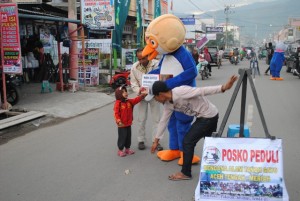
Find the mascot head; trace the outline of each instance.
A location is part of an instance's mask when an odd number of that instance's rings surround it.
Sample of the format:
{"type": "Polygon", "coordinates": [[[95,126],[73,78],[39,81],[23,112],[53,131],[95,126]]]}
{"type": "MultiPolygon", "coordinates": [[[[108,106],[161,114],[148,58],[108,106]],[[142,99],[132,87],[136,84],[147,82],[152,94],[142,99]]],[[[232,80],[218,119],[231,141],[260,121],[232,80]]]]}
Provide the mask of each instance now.
{"type": "Polygon", "coordinates": [[[147,28],[145,35],[146,44],[147,44],[142,53],[143,57],[148,55],[148,59],[151,60],[155,58],[159,54],[164,54],[173,52],[179,48],[183,44],[185,37],[186,31],[184,25],[179,18],[171,14],[165,14],[158,17],[151,22],[147,28]]]}
{"type": "Polygon", "coordinates": [[[275,52],[285,52],[287,48],[285,44],[282,42],[280,41],[276,43],[275,52]]]}

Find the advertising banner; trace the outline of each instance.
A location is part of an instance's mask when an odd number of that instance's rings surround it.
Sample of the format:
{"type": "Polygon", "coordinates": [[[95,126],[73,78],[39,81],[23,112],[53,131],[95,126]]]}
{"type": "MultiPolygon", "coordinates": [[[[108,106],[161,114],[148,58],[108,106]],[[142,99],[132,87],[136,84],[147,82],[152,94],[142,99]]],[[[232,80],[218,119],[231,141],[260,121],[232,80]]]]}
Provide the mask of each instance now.
{"type": "Polygon", "coordinates": [[[8,73],[13,73],[18,74],[22,73],[21,54],[20,38],[19,31],[18,12],[17,5],[15,4],[0,4],[0,9],[1,17],[0,21],[1,23],[0,27],[1,27],[0,33],[1,43],[1,58],[4,60],[2,61],[3,67],[3,72],[8,73]]]}
{"type": "Polygon", "coordinates": [[[223,27],[206,27],[206,33],[222,33],[223,31],[223,27]]]}
{"type": "Polygon", "coordinates": [[[125,0],[119,1],[120,0],[116,1],[115,10],[115,20],[116,22],[115,29],[113,32],[113,38],[112,36],[113,41],[112,44],[114,49],[122,50],[121,49],[121,45],[123,29],[125,25],[125,24],[128,14],[130,4],[130,0],[125,0]]]}
{"type": "Polygon", "coordinates": [[[137,44],[136,42],[137,47],[140,47],[141,46],[142,34],[143,27],[142,26],[142,17],[141,4],[141,0],[136,0],[136,16],[137,20],[136,21],[137,25],[136,30],[137,28],[137,44]]]}
{"type": "Polygon", "coordinates": [[[245,200],[250,201],[258,200],[265,201],[273,201],[288,200],[288,195],[285,186],[283,175],[282,140],[278,139],[273,140],[269,139],[249,138],[218,138],[206,137],[204,143],[201,164],[199,182],[195,192],[195,200],[228,201],[232,201],[236,200],[241,201],[245,200]]]}
{"type": "Polygon", "coordinates": [[[161,1],[159,0],[155,0],[154,5],[155,9],[154,12],[154,18],[156,18],[160,16],[161,14],[161,1]]]}
{"type": "Polygon", "coordinates": [[[207,37],[206,36],[202,38],[200,38],[202,39],[198,41],[196,45],[197,48],[200,49],[207,43],[209,42],[207,41],[209,41],[207,37]]]}
{"type": "Polygon", "coordinates": [[[288,34],[287,39],[289,40],[293,40],[294,36],[294,31],[291,27],[291,29],[288,29],[288,34]]]}
{"type": "Polygon", "coordinates": [[[136,49],[126,49],[122,48],[122,63],[123,67],[125,64],[125,68],[128,70],[130,70],[132,66],[136,61],[137,60],[136,55],[136,49]]]}
{"type": "Polygon", "coordinates": [[[168,14],[168,0],[161,0],[161,15],[166,14],[168,14]]]}
{"type": "Polygon", "coordinates": [[[114,1],[112,0],[103,0],[99,1],[89,0],[81,0],[81,20],[83,24],[87,25],[87,27],[93,30],[110,29],[114,29],[115,25],[114,5],[114,1]]]}
{"type": "Polygon", "coordinates": [[[82,49],[80,49],[79,60],[78,58],[79,76],[78,74],[79,80],[79,84],[84,84],[84,80],[85,82],[85,84],[89,86],[94,86],[99,85],[99,49],[97,48],[85,48],[85,72],[83,68],[82,57],[81,53],[82,49]]]}
{"type": "MultiPolygon", "coordinates": [[[[97,48],[99,49],[101,54],[111,54],[111,39],[89,39],[89,40],[85,42],[85,48],[97,48]]],[[[81,41],[77,41],[77,46],[78,48],[82,48],[82,43],[81,41]]]]}
{"type": "Polygon", "coordinates": [[[195,18],[180,18],[180,19],[184,25],[195,25],[195,18]]]}

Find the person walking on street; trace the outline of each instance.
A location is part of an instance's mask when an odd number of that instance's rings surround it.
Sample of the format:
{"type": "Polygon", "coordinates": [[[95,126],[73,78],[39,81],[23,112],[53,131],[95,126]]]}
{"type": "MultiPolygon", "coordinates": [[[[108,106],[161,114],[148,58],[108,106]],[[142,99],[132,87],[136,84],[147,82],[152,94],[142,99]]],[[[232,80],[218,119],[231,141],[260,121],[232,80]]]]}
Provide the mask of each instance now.
{"type": "Polygon", "coordinates": [[[224,52],[223,48],[222,46],[218,52],[218,58],[219,66],[222,66],[222,60],[224,52]]]}
{"type": "Polygon", "coordinates": [[[187,133],[184,137],[183,142],[183,163],[181,171],[169,176],[169,180],[187,180],[192,178],[191,171],[192,161],[194,153],[194,149],[196,145],[201,138],[212,135],[212,133],[216,131],[218,120],[218,108],[210,102],[205,96],[219,93],[223,93],[231,88],[238,77],[234,75],[229,78],[226,84],[216,86],[195,88],[197,87],[183,86],[177,87],[171,90],[167,88],[167,85],[161,81],[154,82],[152,89],[152,94],[157,101],[164,104],[163,114],[159,123],[155,140],[151,148],[151,153],[154,153],[159,142],[162,138],[168,122],[173,111],[178,111],[190,116],[196,117],[196,119],[187,133]]]}
{"type": "Polygon", "coordinates": [[[269,69],[270,71],[270,63],[272,59],[274,52],[273,46],[271,42],[267,45],[269,45],[268,50],[268,61],[267,59],[268,62],[267,63],[269,66],[266,70],[265,73],[265,75],[268,75],[269,69]]]}
{"type": "MultiPolygon", "coordinates": [[[[143,150],[146,148],[145,145],[146,138],[145,135],[146,134],[145,130],[146,122],[148,114],[148,104],[150,107],[151,113],[153,126],[152,127],[152,141],[154,141],[154,139],[157,128],[160,118],[160,104],[153,99],[149,101],[143,100],[139,103],[138,108],[138,122],[139,126],[138,131],[138,148],[139,150],[143,150]]],[[[158,60],[152,59],[154,60],[149,61],[147,56],[143,57],[142,58],[142,54],[143,48],[139,48],[138,50],[137,48],[136,54],[138,61],[134,63],[131,69],[130,77],[131,87],[133,91],[137,94],[139,93],[140,89],[142,86],[142,78],[144,74],[146,74],[154,69],[158,68],[158,60]]],[[[164,148],[160,145],[158,145],[157,150],[161,151],[164,148]]]]}
{"type": "Polygon", "coordinates": [[[115,94],[116,100],[114,106],[114,116],[116,123],[118,127],[118,139],[117,144],[119,149],[118,152],[118,156],[123,157],[127,155],[131,155],[135,153],[131,148],[130,150],[131,142],[131,127],[133,119],[133,109],[134,105],[138,104],[142,99],[144,99],[147,94],[144,89],[136,98],[130,99],[128,99],[128,94],[125,85],[119,87],[115,90],[115,94]],[[125,146],[125,151],[124,149],[125,146]]]}
{"type": "Polygon", "coordinates": [[[199,62],[198,60],[199,56],[198,51],[195,47],[195,49],[193,49],[192,56],[194,59],[197,66],[199,62]]]}

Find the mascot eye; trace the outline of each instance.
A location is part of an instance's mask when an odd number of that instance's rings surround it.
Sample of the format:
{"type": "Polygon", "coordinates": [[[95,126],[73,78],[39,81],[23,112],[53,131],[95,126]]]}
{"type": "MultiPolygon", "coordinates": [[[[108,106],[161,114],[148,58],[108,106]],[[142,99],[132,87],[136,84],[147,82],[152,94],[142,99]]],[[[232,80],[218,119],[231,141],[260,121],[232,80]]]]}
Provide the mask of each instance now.
{"type": "Polygon", "coordinates": [[[150,46],[151,44],[152,48],[157,48],[158,44],[155,39],[151,38],[149,38],[148,42],[150,46]]]}
{"type": "Polygon", "coordinates": [[[154,46],[156,46],[156,42],[154,40],[150,40],[150,43],[154,46]]]}

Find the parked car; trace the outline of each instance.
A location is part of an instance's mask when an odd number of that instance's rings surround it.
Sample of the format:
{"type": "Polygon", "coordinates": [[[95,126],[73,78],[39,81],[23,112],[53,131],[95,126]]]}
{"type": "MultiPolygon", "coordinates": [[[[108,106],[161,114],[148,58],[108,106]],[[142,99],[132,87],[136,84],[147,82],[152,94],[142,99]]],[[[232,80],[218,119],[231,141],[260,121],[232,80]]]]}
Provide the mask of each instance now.
{"type": "Polygon", "coordinates": [[[218,65],[218,54],[219,50],[217,46],[210,46],[212,47],[208,47],[208,51],[210,52],[212,59],[211,63],[213,63],[217,65],[218,65]]]}

